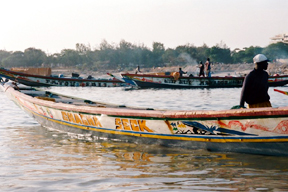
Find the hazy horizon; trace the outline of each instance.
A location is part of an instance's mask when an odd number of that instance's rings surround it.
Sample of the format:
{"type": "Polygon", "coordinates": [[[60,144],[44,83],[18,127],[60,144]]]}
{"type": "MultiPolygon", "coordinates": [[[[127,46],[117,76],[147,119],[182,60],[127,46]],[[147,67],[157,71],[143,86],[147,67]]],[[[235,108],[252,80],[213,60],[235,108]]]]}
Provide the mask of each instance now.
{"type": "Polygon", "coordinates": [[[288,32],[287,17],[288,0],[237,0],[233,1],[225,0],[136,0],[94,0],[70,1],[64,0],[60,1],[52,0],[48,1],[26,0],[28,1],[12,0],[3,2],[0,14],[2,28],[0,32],[0,49],[10,51],[23,51],[27,48],[32,47],[43,50],[47,53],[57,53],[64,49],[76,49],[76,43],[90,44],[92,49],[97,48],[104,39],[110,44],[118,44],[122,40],[135,44],[143,44],[151,49],[153,42],[159,42],[164,44],[165,48],[175,48],[181,45],[192,44],[198,47],[205,44],[210,47],[223,42],[231,49],[253,46],[265,47],[271,42],[270,38],[276,35],[288,32]]]}

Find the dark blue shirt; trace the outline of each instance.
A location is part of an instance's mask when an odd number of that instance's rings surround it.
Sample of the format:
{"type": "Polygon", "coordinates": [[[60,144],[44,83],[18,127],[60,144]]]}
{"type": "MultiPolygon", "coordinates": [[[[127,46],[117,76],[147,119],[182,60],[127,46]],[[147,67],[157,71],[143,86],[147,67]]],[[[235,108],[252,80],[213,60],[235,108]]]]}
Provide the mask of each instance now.
{"type": "Polygon", "coordinates": [[[243,83],[240,101],[240,106],[244,106],[244,103],[253,104],[265,102],[270,100],[270,96],[268,94],[268,87],[269,89],[268,82],[268,73],[262,69],[260,70],[255,69],[249,73],[245,78],[243,83]]]}

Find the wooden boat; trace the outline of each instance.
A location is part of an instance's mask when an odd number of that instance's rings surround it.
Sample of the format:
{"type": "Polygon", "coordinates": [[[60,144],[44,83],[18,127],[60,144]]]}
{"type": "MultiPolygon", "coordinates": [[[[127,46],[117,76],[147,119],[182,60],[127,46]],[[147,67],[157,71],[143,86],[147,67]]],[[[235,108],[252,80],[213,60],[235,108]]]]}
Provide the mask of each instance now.
{"type": "MultiPolygon", "coordinates": [[[[242,87],[243,82],[245,77],[234,77],[230,76],[222,77],[190,77],[186,76],[181,77],[173,75],[169,73],[168,75],[162,74],[132,74],[126,73],[121,75],[124,81],[135,86],[142,88],[225,88],[238,87],[242,87]]],[[[279,86],[285,86],[288,82],[288,76],[270,76],[268,81],[270,86],[274,87],[279,86]]]]}
{"type": "Polygon", "coordinates": [[[94,87],[115,87],[124,86],[128,85],[124,82],[114,78],[106,79],[95,79],[91,77],[86,79],[80,78],[78,74],[72,74],[72,77],[67,78],[65,77],[49,76],[30,74],[25,73],[21,72],[8,70],[3,68],[0,68],[0,77],[3,77],[10,80],[15,81],[28,86],[44,87],[55,86],[69,86],[76,87],[80,86],[87,87],[85,86],[94,87]]]}
{"type": "Polygon", "coordinates": [[[42,126],[76,134],[84,136],[92,140],[107,139],[125,142],[133,142],[139,144],[157,144],[169,147],[193,149],[206,149],[210,151],[235,152],[271,155],[288,155],[288,107],[271,108],[235,109],[215,111],[195,110],[188,111],[178,110],[155,110],[151,108],[133,108],[120,105],[115,105],[97,102],[58,94],[34,88],[22,88],[10,82],[4,83],[2,82],[0,86],[10,99],[39,122],[42,126]]]}

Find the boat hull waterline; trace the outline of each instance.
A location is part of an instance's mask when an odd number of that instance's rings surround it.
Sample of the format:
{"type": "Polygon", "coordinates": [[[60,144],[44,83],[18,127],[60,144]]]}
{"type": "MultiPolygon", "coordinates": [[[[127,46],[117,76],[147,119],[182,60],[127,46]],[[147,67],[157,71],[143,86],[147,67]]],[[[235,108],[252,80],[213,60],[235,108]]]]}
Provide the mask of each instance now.
{"type": "Polygon", "coordinates": [[[287,147],[288,145],[288,107],[274,108],[250,109],[239,109],[215,111],[184,111],[143,109],[93,102],[82,99],[66,97],[53,93],[36,89],[26,90],[18,90],[7,83],[0,86],[6,93],[10,99],[14,101],[17,105],[29,114],[38,122],[45,127],[80,135],[90,140],[108,139],[126,142],[131,142],[139,144],[157,144],[169,147],[192,149],[204,149],[212,151],[235,152],[271,155],[288,155],[287,147]]]}

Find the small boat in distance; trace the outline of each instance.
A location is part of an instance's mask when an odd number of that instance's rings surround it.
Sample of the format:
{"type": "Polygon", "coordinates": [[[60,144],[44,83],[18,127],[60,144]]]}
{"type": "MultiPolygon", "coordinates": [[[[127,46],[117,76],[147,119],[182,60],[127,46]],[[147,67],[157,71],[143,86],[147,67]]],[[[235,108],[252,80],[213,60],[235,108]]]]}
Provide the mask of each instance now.
{"type": "Polygon", "coordinates": [[[101,78],[97,79],[91,76],[89,76],[85,79],[81,78],[78,73],[72,73],[72,77],[66,77],[59,75],[60,76],[55,76],[51,75],[51,70],[50,68],[50,73],[49,75],[49,70],[43,70],[41,75],[37,74],[37,71],[41,71],[37,68],[34,68],[35,73],[34,74],[16,71],[8,70],[9,69],[0,68],[0,77],[4,77],[6,79],[21,83],[22,84],[29,86],[41,87],[58,86],[63,86],[68,87],[66,86],[76,87],[80,86],[85,87],[120,87],[128,85],[126,83],[115,78],[111,78],[107,79],[101,78]]]}
{"type": "Polygon", "coordinates": [[[90,141],[94,141],[106,139],[122,142],[129,142],[141,145],[157,144],[168,147],[192,149],[205,149],[211,151],[232,152],[256,154],[284,156],[288,156],[288,107],[218,110],[156,110],[152,108],[136,108],[97,102],[73,97],[34,88],[17,86],[15,82],[1,82],[0,87],[12,101],[32,117],[44,127],[67,132],[90,141]]]}
{"type": "MultiPolygon", "coordinates": [[[[243,82],[245,77],[235,77],[229,76],[221,77],[217,76],[209,77],[182,76],[182,77],[177,76],[178,71],[173,74],[168,73],[152,74],[131,74],[127,73],[121,74],[125,82],[129,83],[141,88],[225,88],[242,87],[243,82]]],[[[270,76],[268,80],[269,86],[274,87],[279,86],[283,86],[288,84],[288,76],[286,75],[284,76],[270,76]]]]}

